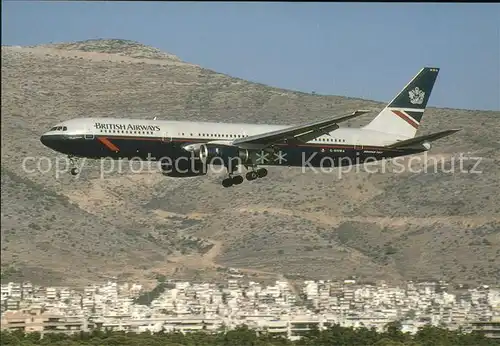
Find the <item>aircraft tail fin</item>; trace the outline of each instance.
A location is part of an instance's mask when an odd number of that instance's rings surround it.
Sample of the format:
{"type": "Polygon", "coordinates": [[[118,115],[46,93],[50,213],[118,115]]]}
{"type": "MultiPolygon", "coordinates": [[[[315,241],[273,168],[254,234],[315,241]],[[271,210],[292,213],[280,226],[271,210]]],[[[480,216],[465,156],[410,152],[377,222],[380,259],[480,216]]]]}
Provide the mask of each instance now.
{"type": "Polygon", "coordinates": [[[421,121],[433,88],[439,72],[439,68],[427,67],[423,67],[418,73],[388,105],[368,124],[363,128],[366,129],[393,134],[401,137],[412,138],[415,136],[421,121]]]}

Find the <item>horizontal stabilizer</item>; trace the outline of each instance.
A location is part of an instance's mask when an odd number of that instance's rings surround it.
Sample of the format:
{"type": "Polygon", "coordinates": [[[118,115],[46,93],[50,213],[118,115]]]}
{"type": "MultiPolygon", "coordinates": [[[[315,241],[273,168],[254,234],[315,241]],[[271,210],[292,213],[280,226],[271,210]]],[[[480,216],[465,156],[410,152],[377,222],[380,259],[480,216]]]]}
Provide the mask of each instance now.
{"type": "Polygon", "coordinates": [[[420,136],[406,140],[396,142],[396,143],[386,146],[388,148],[401,148],[413,146],[424,143],[424,142],[429,141],[434,141],[441,138],[448,136],[458,131],[460,131],[460,129],[450,129],[452,130],[447,130],[439,132],[432,134],[420,136]]]}

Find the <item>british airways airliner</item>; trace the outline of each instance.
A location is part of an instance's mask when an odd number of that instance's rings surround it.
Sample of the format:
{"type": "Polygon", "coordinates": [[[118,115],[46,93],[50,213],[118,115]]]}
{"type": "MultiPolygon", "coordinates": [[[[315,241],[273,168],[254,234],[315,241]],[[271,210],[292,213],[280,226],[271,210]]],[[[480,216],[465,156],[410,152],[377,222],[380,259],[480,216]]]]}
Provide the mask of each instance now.
{"type": "Polygon", "coordinates": [[[457,132],[458,128],[427,135],[415,137],[440,68],[424,67],[418,73],[388,105],[366,126],[359,128],[342,128],[337,124],[370,112],[365,110],[359,110],[349,114],[296,125],[265,125],[241,123],[196,122],[107,118],[79,118],[58,123],[41,136],[41,142],[46,146],[69,157],[72,164],[71,174],[77,175],[76,160],[81,157],[96,159],[107,157],[115,159],[124,159],[158,160],[163,174],[173,177],[189,177],[207,174],[207,165],[224,165],[228,173],[221,183],[225,187],[241,184],[244,180],[242,175],[238,174],[238,167],[243,166],[247,169],[245,176],[249,181],[265,177],[269,166],[312,167],[336,167],[361,163],[369,157],[372,161],[424,152],[430,149],[430,142],[457,132]]]}

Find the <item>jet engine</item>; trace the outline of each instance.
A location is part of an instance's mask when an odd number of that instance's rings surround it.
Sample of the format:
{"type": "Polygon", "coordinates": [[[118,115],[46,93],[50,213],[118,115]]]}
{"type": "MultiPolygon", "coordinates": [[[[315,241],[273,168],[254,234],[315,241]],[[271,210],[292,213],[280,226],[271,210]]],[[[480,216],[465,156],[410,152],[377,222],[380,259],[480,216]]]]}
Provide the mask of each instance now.
{"type": "Polygon", "coordinates": [[[244,164],[252,162],[252,152],[246,149],[242,149],[238,147],[229,145],[212,144],[208,143],[206,144],[201,144],[199,148],[199,157],[202,162],[209,163],[221,164],[222,163],[226,164],[230,161],[234,159],[240,160],[240,164],[244,164]],[[216,158],[220,158],[222,161],[217,162],[216,158]]]}

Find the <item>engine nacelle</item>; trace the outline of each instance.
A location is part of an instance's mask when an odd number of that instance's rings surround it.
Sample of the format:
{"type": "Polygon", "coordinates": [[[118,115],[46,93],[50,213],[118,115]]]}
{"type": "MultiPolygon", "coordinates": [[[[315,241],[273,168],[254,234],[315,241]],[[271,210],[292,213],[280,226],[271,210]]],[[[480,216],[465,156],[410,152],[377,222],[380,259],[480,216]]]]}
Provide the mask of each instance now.
{"type": "Polygon", "coordinates": [[[242,149],[238,147],[234,146],[225,145],[209,144],[201,144],[199,151],[199,157],[201,161],[208,164],[216,158],[220,158],[222,160],[214,163],[222,163],[227,164],[231,160],[235,159],[239,159],[241,164],[248,163],[252,161],[252,152],[246,149],[242,149]]]}
{"type": "Polygon", "coordinates": [[[202,143],[192,143],[194,144],[190,144],[183,146],[183,149],[189,152],[193,153],[194,156],[199,157],[200,149],[202,145],[205,145],[202,143]]]}
{"type": "Polygon", "coordinates": [[[173,161],[165,160],[160,163],[162,174],[166,176],[179,178],[183,177],[187,177],[202,176],[207,174],[207,164],[203,162],[198,159],[188,158],[183,158],[173,161]]]}

